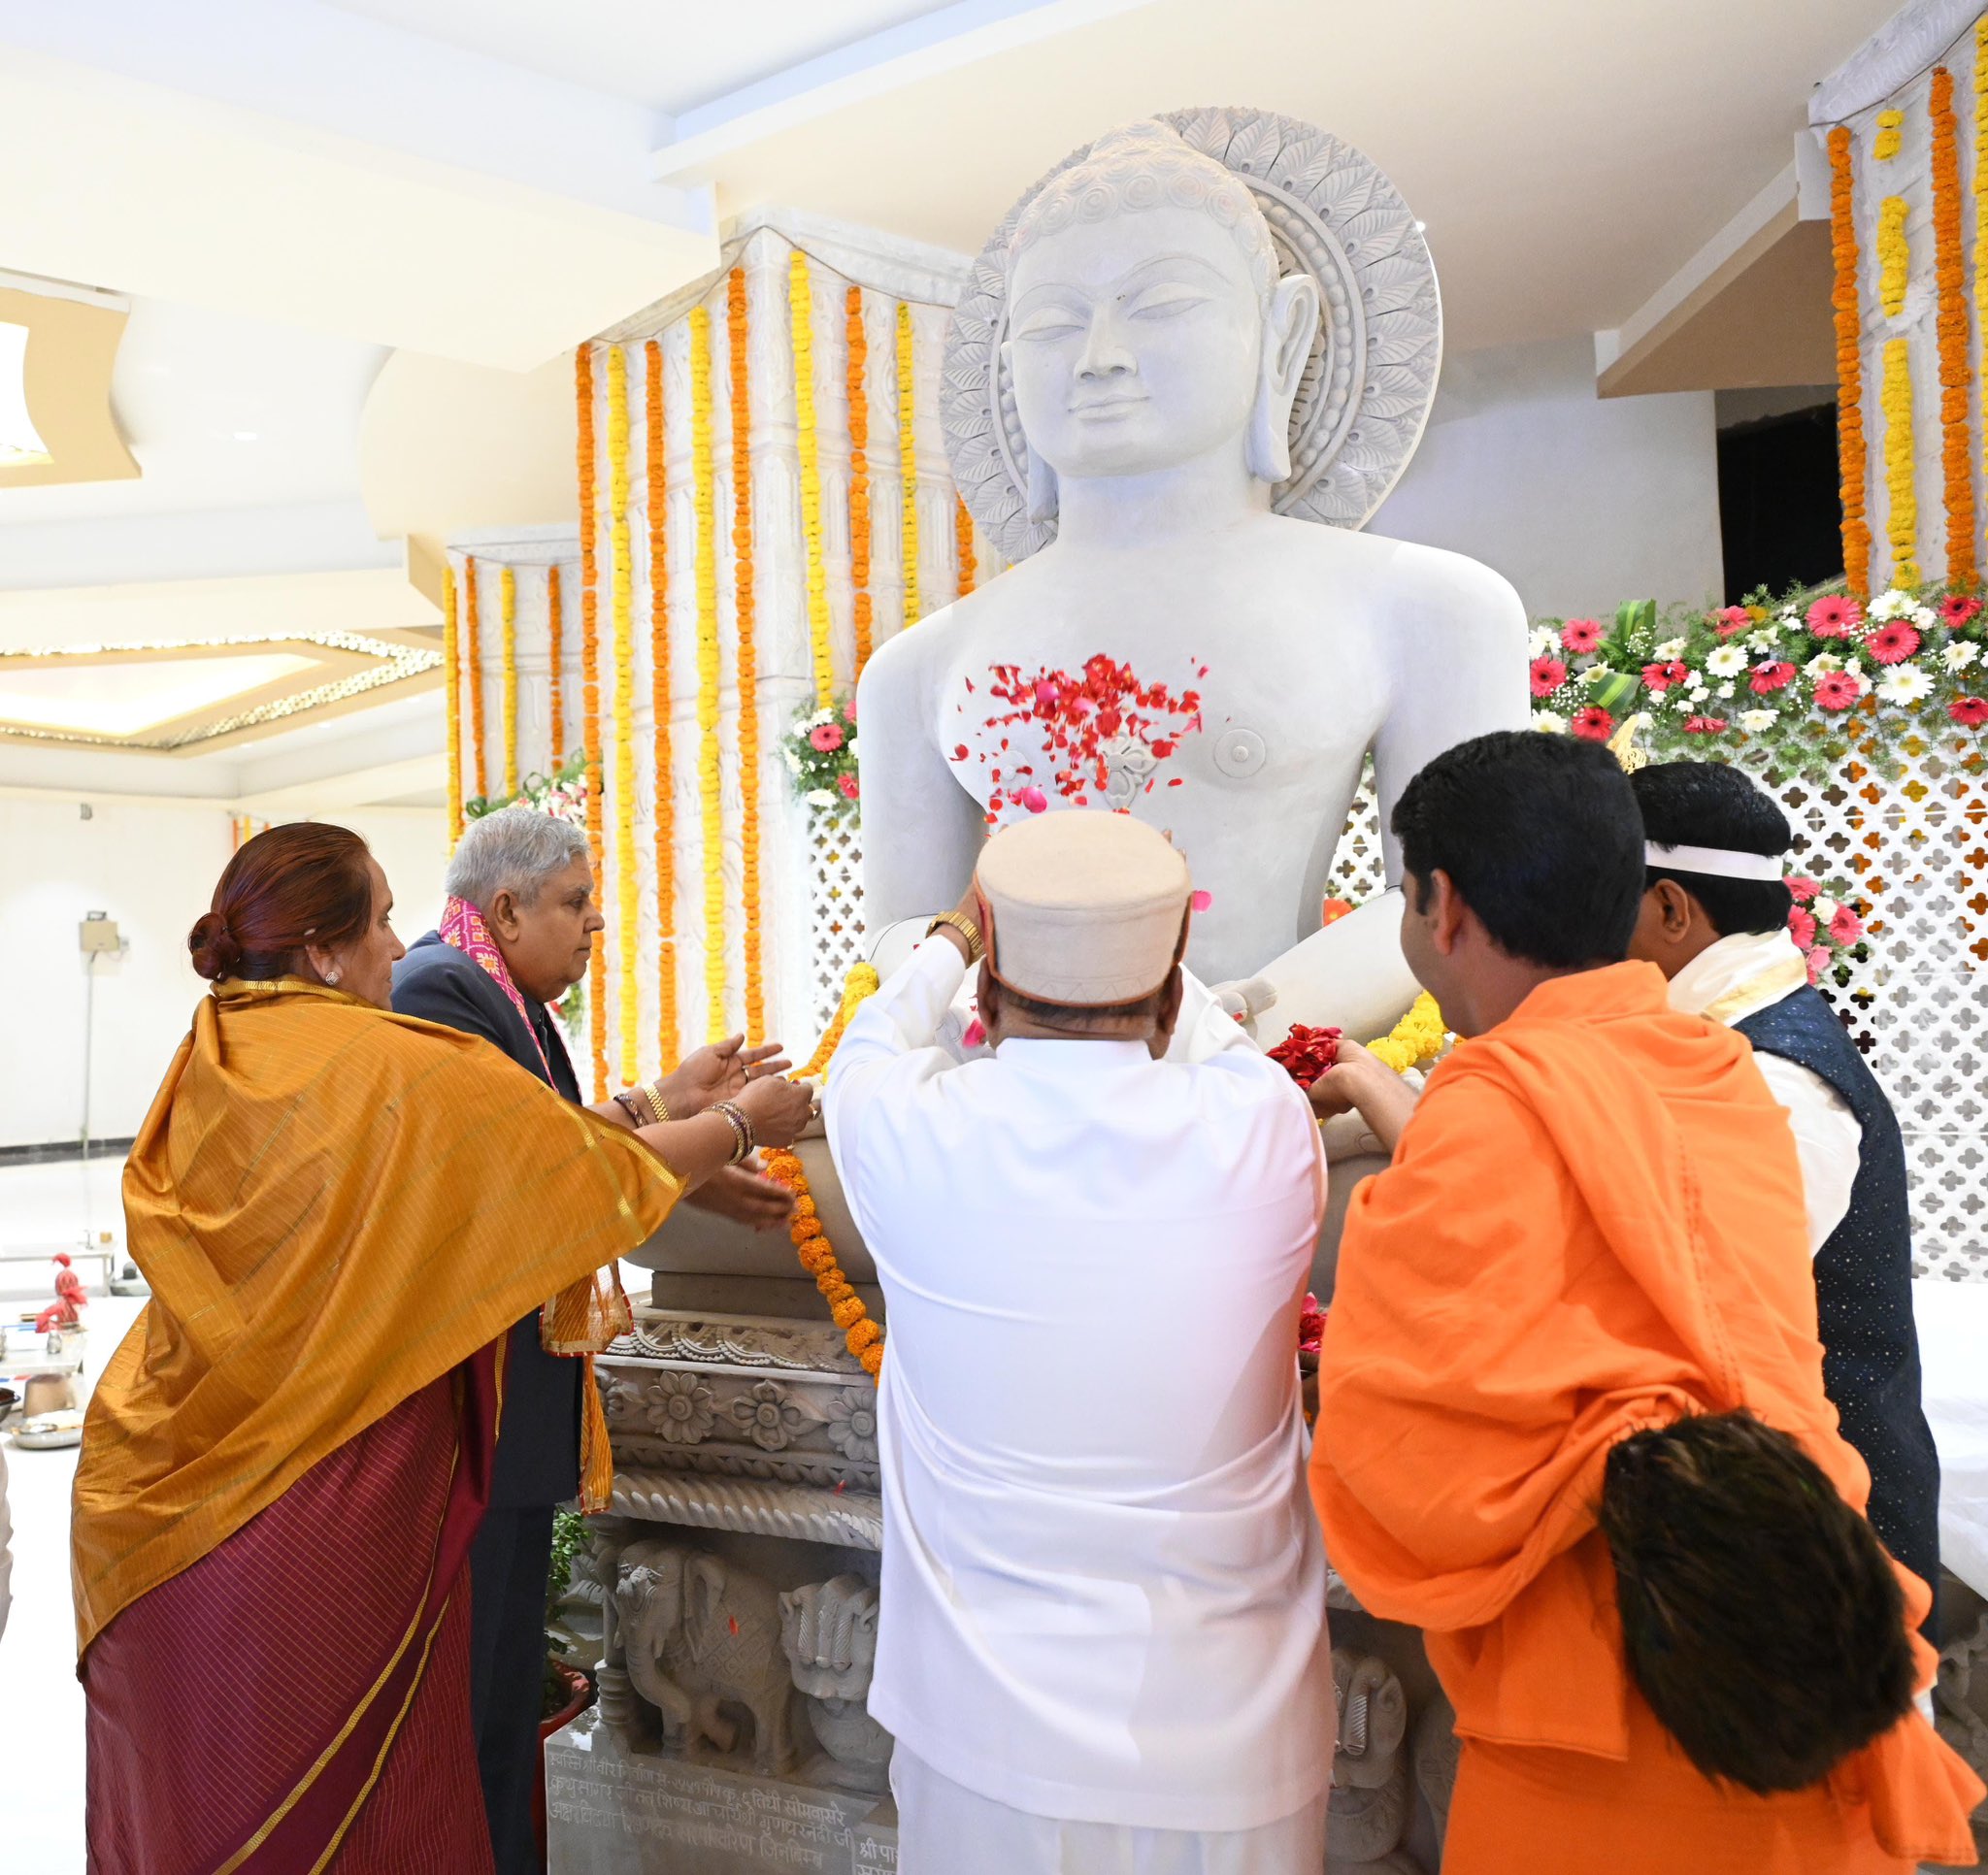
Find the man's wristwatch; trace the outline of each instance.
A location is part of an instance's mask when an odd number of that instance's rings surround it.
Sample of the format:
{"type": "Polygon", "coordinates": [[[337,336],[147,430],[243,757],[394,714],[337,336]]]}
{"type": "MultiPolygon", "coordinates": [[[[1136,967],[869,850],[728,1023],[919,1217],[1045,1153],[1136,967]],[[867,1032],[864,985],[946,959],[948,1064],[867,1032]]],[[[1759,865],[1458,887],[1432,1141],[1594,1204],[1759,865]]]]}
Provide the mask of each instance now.
{"type": "Polygon", "coordinates": [[[934,918],[928,926],[925,936],[929,938],[943,926],[948,926],[959,932],[967,939],[969,951],[968,962],[970,966],[978,964],[985,955],[985,945],[980,932],[975,924],[961,913],[948,911],[934,918]]]}

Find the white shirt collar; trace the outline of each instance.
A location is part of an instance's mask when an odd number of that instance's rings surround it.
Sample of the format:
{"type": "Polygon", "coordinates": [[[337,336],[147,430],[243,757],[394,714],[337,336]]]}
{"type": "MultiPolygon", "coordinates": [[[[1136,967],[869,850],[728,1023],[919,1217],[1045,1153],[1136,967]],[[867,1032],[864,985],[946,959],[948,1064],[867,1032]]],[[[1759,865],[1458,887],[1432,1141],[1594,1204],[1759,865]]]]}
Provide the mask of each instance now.
{"type": "Polygon", "coordinates": [[[995,1051],[997,1058],[1011,1065],[1019,1064],[1059,1073],[1100,1071],[1138,1064],[1154,1065],[1145,1041],[1104,1037],[1082,1039],[1016,1036],[1004,1039],[995,1051]]]}
{"type": "Polygon", "coordinates": [[[1806,965],[1791,935],[1785,929],[1769,933],[1737,933],[1717,939],[1679,970],[1669,984],[1670,1006],[1684,1013],[1706,1014],[1719,1004],[1717,1019],[1730,1025],[1784,998],[1806,981],[1806,965]],[[1790,965],[1802,971],[1791,981],[1790,965]]]}

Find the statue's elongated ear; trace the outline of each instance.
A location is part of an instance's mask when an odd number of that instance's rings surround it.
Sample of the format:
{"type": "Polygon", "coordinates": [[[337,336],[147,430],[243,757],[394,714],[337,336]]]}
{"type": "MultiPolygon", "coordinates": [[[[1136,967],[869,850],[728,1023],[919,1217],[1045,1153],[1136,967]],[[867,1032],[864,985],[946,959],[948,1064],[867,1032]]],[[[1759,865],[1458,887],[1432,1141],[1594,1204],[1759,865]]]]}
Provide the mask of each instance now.
{"type": "Polygon", "coordinates": [[[1307,273],[1282,276],[1274,289],[1265,321],[1258,391],[1247,437],[1247,466],[1254,477],[1274,484],[1289,477],[1291,471],[1288,433],[1293,404],[1317,329],[1321,309],[1316,281],[1307,273]]]}
{"type": "MultiPolygon", "coordinates": [[[[1029,520],[1040,523],[1055,520],[1058,512],[1059,489],[1056,472],[1033,447],[1025,447],[1026,494],[1029,520]]],[[[1011,382],[1011,342],[1004,341],[1000,348],[999,368],[1003,380],[1011,382]]]]}

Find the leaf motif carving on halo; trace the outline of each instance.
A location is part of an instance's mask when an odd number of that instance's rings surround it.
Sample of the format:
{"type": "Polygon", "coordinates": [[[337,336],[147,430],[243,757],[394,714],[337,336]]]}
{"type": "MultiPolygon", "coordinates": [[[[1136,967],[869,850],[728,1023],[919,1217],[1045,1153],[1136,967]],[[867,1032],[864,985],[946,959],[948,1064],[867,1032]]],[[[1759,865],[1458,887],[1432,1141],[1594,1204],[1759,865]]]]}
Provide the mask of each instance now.
{"type": "Polygon", "coordinates": [[[1391,370],[1387,374],[1371,373],[1362,397],[1361,419],[1363,423],[1371,419],[1392,421],[1417,414],[1426,403],[1426,386],[1419,379],[1400,388],[1392,387],[1387,380],[1402,375],[1391,370]]]}
{"type": "Polygon", "coordinates": [[[1378,173],[1363,160],[1352,161],[1342,150],[1340,162],[1320,178],[1308,196],[1310,208],[1337,231],[1341,224],[1365,211],[1375,194],[1379,180],[1378,173]]]}
{"type": "Polygon", "coordinates": [[[1401,309],[1378,315],[1369,323],[1366,353],[1371,379],[1381,369],[1394,370],[1410,366],[1422,367],[1422,375],[1417,381],[1426,382],[1426,367],[1432,363],[1437,337],[1432,325],[1411,309],[1401,309]]]}
{"type": "Polygon", "coordinates": [[[1411,219],[1400,204],[1374,205],[1337,224],[1335,228],[1348,253],[1363,270],[1372,262],[1396,252],[1411,228],[1411,219]]]}
{"type": "Polygon", "coordinates": [[[1321,132],[1287,138],[1281,142],[1279,150],[1265,179],[1285,191],[1303,192],[1298,180],[1317,157],[1322,145],[1329,141],[1321,132]]]}
{"type": "Polygon", "coordinates": [[[1266,115],[1246,119],[1241,129],[1236,131],[1228,144],[1225,160],[1230,169],[1259,179],[1267,178],[1281,150],[1283,119],[1266,115]]]}
{"type": "Polygon", "coordinates": [[[1211,109],[1202,109],[1182,118],[1171,116],[1167,119],[1191,148],[1219,161],[1223,161],[1234,129],[1225,113],[1211,109]]]}
{"type": "Polygon", "coordinates": [[[1304,200],[1317,213],[1327,213],[1319,195],[1334,178],[1347,175],[1348,153],[1341,140],[1329,133],[1321,133],[1317,144],[1301,165],[1289,170],[1280,165],[1276,179],[1290,192],[1304,200]]]}

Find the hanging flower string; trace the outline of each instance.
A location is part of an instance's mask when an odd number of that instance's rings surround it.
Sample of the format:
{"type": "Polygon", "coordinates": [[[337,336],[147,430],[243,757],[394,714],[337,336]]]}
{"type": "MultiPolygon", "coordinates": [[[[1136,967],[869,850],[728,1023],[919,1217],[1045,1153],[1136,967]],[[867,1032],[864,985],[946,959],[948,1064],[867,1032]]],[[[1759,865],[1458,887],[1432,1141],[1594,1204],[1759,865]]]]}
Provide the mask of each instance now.
{"type": "Polygon", "coordinates": [[[1909,341],[1903,337],[1887,340],[1882,348],[1880,405],[1885,420],[1884,444],[1889,508],[1886,532],[1891,548],[1890,581],[1893,586],[1916,586],[1919,578],[1916,561],[1917,515],[1909,355],[1909,341]]]}
{"type": "Polygon", "coordinates": [[[456,590],[452,566],[445,559],[443,570],[443,610],[449,852],[453,851],[463,833],[464,819],[461,762],[461,676],[456,590]]]}
{"type": "MultiPolygon", "coordinates": [[[[1866,514],[1867,448],[1862,413],[1861,326],[1852,167],[1852,136],[1847,126],[1834,128],[1827,142],[1831,168],[1832,248],[1834,267],[1832,301],[1835,321],[1839,389],[1838,421],[1842,542],[1846,581],[1852,593],[1861,597],[1870,591],[1870,530],[1866,514]]],[[[1982,41],[1983,84],[1988,87],[1988,41],[1982,41]]],[[[1988,197],[1979,208],[1983,226],[1988,229],[1988,197]]]]}
{"type": "MultiPolygon", "coordinates": [[[[576,351],[578,462],[581,580],[582,666],[582,742],[586,782],[586,828],[593,875],[598,886],[605,872],[605,844],[602,821],[602,751],[601,747],[598,625],[598,571],[596,537],[594,393],[592,347],[582,344],[576,351]]],[[[606,1101],[609,1089],[605,990],[606,970],[603,947],[596,943],[589,959],[587,1004],[594,1101],[606,1101]]]]}
{"type": "Polygon", "coordinates": [[[1971,584],[1976,576],[1975,513],[1969,423],[1971,386],[1970,326],[1964,278],[1961,195],[1958,161],[1958,134],[1951,74],[1943,65],[1933,72],[1930,103],[1933,218],[1936,250],[1938,356],[1940,392],[1942,483],[1947,579],[1957,584],[1971,584]]]}
{"type": "Polygon", "coordinates": [[[711,378],[711,322],[709,311],[700,305],[690,314],[693,480],[696,522],[695,580],[697,614],[697,717],[699,732],[698,765],[704,923],[704,962],[708,1031],[713,1038],[724,1036],[726,973],[722,859],[722,812],[718,729],[719,671],[717,602],[714,432],[711,378]]]}
{"type": "Polygon", "coordinates": [[[880,977],[875,967],[864,961],[852,967],[847,974],[837,1013],[808,1062],[792,1073],[791,1078],[806,1081],[823,1078],[850,1019],[861,1003],[880,987],[880,977]]]}
{"type": "Polygon", "coordinates": [[[1875,246],[1879,265],[1878,287],[1880,304],[1887,318],[1897,318],[1904,311],[1909,269],[1909,246],[1905,231],[1907,205],[1902,197],[1894,195],[1884,199],[1880,205],[1875,246]]]}
{"type": "Polygon", "coordinates": [[[646,506],[648,531],[654,842],[658,941],[657,976],[659,1059],[667,1067],[681,1055],[678,995],[674,863],[675,822],[668,561],[666,433],[660,344],[651,338],[645,345],[646,378],[645,432],[646,458],[646,506]]]}
{"type": "Polygon", "coordinates": [[[763,929],[760,900],[760,747],[756,650],[756,599],[750,443],[749,343],[746,280],[744,267],[735,267],[729,276],[727,327],[731,382],[730,413],[737,633],[735,651],[740,782],[746,1024],[748,1044],[756,1045],[764,1036],[763,929]]]}
{"type": "Polygon", "coordinates": [[[1876,160],[1888,161],[1898,156],[1902,140],[1903,112],[1897,109],[1887,109],[1878,113],[1875,119],[1876,135],[1873,144],[1873,155],[1876,160]]]}
{"type": "MultiPolygon", "coordinates": [[[[1975,244],[1974,295],[1977,322],[1984,333],[1988,333],[1988,268],[1981,265],[1981,256],[1988,251],[1988,13],[1974,25],[1976,53],[1973,79],[1975,141],[1972,187],[1975,211],[1975,244]]],[[[1988,420],[1983,423],[1983,475],[1988,477],[1988,420]]]]}
{"type": "Polygon", "coordinates": [[[503,785],[506,795],[516,794],[518,784],[518,683],[516,646],[516,588],[514,569],[507,565],[500,570],[500,646],[502,684],[503,785]]]}
{"type": "Polygon", "coordinates": [[[916,508],[916,468],[913,427],[913,330],[910,305],[900,301],[896,316],[896,358],[902,512],[903,625],[907,628],[917,622],[922,614],[918,575],[918,527],[916,508]]]}
{"type": "Polygon", "coordinates": [[[861,288],[851,283],[845,294],[846,384],[845,391],[850,446],[849,490],[850,568],[854,636],[854,675],[859,679],[872,652],[873,604],[870,584],[872,546],[871,488],[868,462],[869,417],[866,371],[867,347],[861,288]]]}
{"type": "Polygon", "coordinates": [[[822,541],[821,492],[812,340],[812,288],[806,256],[797,248],[790,252],[788,286],[792,360],[794,373],[801,508],[806,566],[806,601],[812,670],[817,705],[824,705],[832,698],[834,683],[829,607],[822,541]]]}
{"type": "Polygon", "coordinates": [[[638,941],[640,886],[635,837],[636,781],[633,703],[633,596],[632,529],[629,515],[631,431],[625,351],[612,345],[607,351],[609,422],[610,508],[610,588],[613,638],[614,814],[618,979],[616,1018],[622,1082],[640,1079],[638,941]]]}
{"type": "Polygon", "coordinates": [[[475,556],[465,556],[463,577],[467,662],[472,725],[473,781],[476,795],[482,798],[487,792],[485,754],[484,703],[480,651],[478,569],[475,556]]]}
{"type": "Polygon", "coordinates": [[[547,569],[547,610],[550,740],[550,760],[555,768],[563,764],[568,754],[564,740],[563,645],[563,621],[561,573],[557,562],[547,569]]]}
{"type": "Polygon", "coordinates": [[[955,539],[958,570],[957,596],[963,599],[975,590],[977,579],[977,562],[974,543],[974,527],[971,513],[963,498],[955,494],[955,539]]]}

